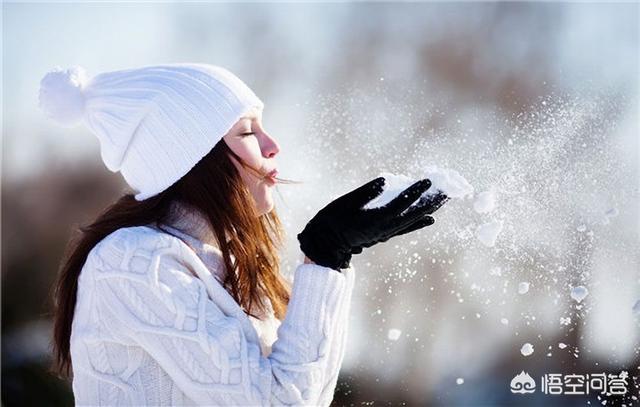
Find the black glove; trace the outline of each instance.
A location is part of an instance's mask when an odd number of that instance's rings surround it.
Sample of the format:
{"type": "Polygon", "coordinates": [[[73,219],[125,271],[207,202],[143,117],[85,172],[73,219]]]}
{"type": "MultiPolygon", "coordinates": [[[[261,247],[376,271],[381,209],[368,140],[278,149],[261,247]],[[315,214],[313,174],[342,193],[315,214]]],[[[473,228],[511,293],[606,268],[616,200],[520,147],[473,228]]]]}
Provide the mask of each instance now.
{"type": "MultiPolygon", "coordinates": [[[[437,193],[425,195],[421,197],[417,204],[409,207],[406,211],[401,214],[404,216],[410,216],[415,212],[419,211],[430,215],[437,210],[449,200],[450,197],[439,191],[437,193]]],[[[421,229],[426,226],[433,225],[434,219],[430,216],[425,216],[424,218],[413,223],[393,234],[374,243],[370,243],[359,246],[351,247],[351,254],[357,254],[362,253],[362,247],[370,247],[376,243],[385,242],[393,237],[402,235],[421,229]]]]}
{"type": "Polygon", "coordinates": [[[317,264],[336,269],[348,267],[352,254],[362,253],[362,248],[386,241],[391,237],[409,232],[434,223],[434,219],[427,215],[432,212],[446,200],[446,196],[439,194],[437,199],[421,199],[422,204],[409,208],[432,184],[428,179],[420,180],[412,185],[387,204],[379,208],[363,209],[364,205],[379,195],[383,190],[385,178],[379,177],[338,198],[320,210],[297,236],[302,250],[306,256],[317,264]]]}

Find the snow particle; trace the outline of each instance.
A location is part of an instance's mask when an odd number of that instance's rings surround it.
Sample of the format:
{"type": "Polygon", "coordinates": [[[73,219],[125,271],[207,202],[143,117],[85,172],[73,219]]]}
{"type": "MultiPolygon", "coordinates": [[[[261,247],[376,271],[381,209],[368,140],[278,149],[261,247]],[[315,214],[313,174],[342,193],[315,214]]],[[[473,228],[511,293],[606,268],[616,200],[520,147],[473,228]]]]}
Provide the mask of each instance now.
{"type": "Polygon", "coordinates": [[[509,324],[509,320],[506,318],[501,318],[500,321],[503,325],[507,325],[509,324]]]}
{"type": "Polygon", "coordinates": [[[503,228],[503,220],[497,220],[479,226],[476,230],[475,234],[479,241],[483,244],[488,247],[493,247],[495,244],[497,238],[503,228]]]}
{"type": "Polygon", "coordinates": [[[388,336],[387,334],[388,339],[394,341],[398,340],[401,334],[401,330],[393,328],[388,330],[388,336]]]}
{"type": "Polygon", "coordinates": [[[457,377],[456,382],[458,385],[462,385],[464,383],[464,379],[462,378],[458,378],[457,377]]]}
{"type": "Polygon", "coordinates": [[[582,286],[576,286],[571,289],[571,297],[576,301],[579,303],[588,295],[588,291],[586,287],[582,286]]]}
{"type": "Polygon", "coordinates": [[[496,205],[496,194],[491,190],[485,191],[478,194],[475,199],[473,205],[474,210],[478,213],[488,213],[494,210],[496,205]]]}
{"type": "Polygon", "coordinates": [[[518,293],[521,294],[526,294],[529,290],[530,283],[528,282],[520,282],[518,288],[518,293]]]}
{"type": "Polygon", "coordinates": [[[558,344],[558,346],[560,349],[564,349],[568,346],[567,345],[561,342],[561,343],[558,344]]]}
{"type": "Polygon", "coordinates": [[[530,343],[526,343],[521,347],[520,351],[523,356],[529,356],[534,353],[534,347],[530,343]]]}

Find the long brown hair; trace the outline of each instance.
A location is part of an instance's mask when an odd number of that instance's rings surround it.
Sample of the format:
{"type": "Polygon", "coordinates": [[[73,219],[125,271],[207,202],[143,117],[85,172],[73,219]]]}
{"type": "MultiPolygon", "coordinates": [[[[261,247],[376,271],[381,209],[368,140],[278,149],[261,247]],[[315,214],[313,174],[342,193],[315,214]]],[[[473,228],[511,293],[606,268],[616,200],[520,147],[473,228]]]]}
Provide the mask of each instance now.
{"type": "MultiPolygon", "coordinates": [[[[259,217],[254,201],[231,158],[235,158],[240,165],[262,178],[266,175],[247,164],[229,148],[223,139],[184,176],[161,193],[138,202],[132,193],[127,193],[105,209],[91,224],[79,227],[68,243],[53,291],[53,361],[51,372],[62,377],[69,377],[71,369],[70,342],[72,323],[76,301],[78,277],[91,249],[106,236],[120,228],[164,223],[171,215],[171,203],[180,202],[200,211],[209,222],[223,256],[224,264],[227,270],[224,286],[247,314],[254,316],[254,303],[260,310],[265,311],[264,296],[270,300],[276,318],[282,320],[285,315],[291,290],[290,283],[280,275],[278,250],[282,247],[284,240],[284,230],[275,209],[259,217]],[[236,261],[231,261],[231,253],[236,261]]],[[[297,183],[288,180],[277,178],[278,183],[297,183]]]]}

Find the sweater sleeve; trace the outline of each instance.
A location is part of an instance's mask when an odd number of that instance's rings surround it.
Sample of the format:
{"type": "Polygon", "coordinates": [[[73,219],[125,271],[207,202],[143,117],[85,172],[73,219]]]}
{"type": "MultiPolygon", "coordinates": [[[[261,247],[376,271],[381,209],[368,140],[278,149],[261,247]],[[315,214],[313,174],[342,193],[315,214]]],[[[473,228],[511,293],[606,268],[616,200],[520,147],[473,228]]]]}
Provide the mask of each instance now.
{"type": "Polygon", "coordinates": [[[96,305],[101,316],[115,336],[143,348],[166,372],[186,395],[200,405],[330,405],[345,349],[349,307],[355,274],[353,267],[342,272],[314,264],[300,264],[295,271],[291,296],[286,315],[278,330],[278,336],[268,357],[262,356],[259,344],[248,340],[238,318],[227,315],[208,297],[205,284],[192,274],[188,266],[181,261],[179,243],[169,238],[155,236],[156,246],[140,244],[133,232],[120,229],[98,244],[93,256],[96,305]]]}
{"type": "Polygon", "coordinates": [[[340,369],[346,352],[350,315],[351,301],[355,279],[355,271],[352,265],[347,269],[343,269],[342,272],[347,274],[347,286],[343,299],[342,311],[339,315],[340,319],[335,324],[336,329],[335,333],[330,336],[333,343],[329,350],[329,354],[327,358],[327,366],[325,370],[329,376],[325,379],[325,385],[319,397],[318,405],[329,406],[333,399],[339,376],[340,369]]]}

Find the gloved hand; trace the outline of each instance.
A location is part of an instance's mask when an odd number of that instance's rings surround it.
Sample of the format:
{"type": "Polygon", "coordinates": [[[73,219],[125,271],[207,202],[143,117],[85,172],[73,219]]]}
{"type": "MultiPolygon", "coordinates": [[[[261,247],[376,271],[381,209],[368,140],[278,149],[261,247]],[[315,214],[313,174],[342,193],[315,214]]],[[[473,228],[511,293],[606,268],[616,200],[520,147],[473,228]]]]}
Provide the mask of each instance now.
{"type": "MultiPolygon", "coordinates": [[[[436,193],[420,197],[420,198],[417,204],[409,207],[403,214],[403,216],[408,216],[417,211],[423,211],[427,214],[431,214],[441,207],[449,199],[447,195],[439,191],[436,193]]],[[[427,215],[424,219],[419,220],[390,236],[380,241],[381,242],[385,242],[391,237],[403,235],[430,225],[434,223],[434,219],[427,215]]],[[[353,247],[351,251],[352,254],[358,254],[362,252],[362,248],[373,246],[369,243],[362,246],[353,247]]]]}
{"type": "Polygon", "coordinates": [[[445,195],[439,194],[423,198],[415,206],[408,208],[432,185],[428,179],[420,180],[406,189],[390,202],[382,207],[367,209],[361,208],[382,193],[385,180],[383,177],[379,177],[336,199],[320,210],[297,236],[301,249],[307,257],[317,264],[336,269],[348,267],[352,254],[361,253],[363,248],[385,241],[394,236],[405,234],[431,224],[435,221],[429,215],[447,200],[445,195]]]}

